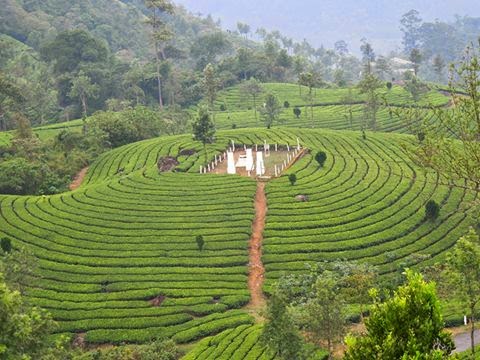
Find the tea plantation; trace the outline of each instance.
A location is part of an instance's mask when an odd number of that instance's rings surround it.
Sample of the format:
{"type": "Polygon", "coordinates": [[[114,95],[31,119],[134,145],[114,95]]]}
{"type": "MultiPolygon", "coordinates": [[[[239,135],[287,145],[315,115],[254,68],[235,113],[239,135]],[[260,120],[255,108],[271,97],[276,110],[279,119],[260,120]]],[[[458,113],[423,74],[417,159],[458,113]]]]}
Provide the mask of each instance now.
{"type": "MultiPolygon", "coordinates": [[[[159,337],[171,337],[179,343],[186,343],[233,328],[213,340],[223,348],[218,354],[197,352],[192,359],[225,358],[233,354],[254,351],[258,358],[269,358],[260,348],[253,344],[260,328],[248,326],[255,320],[241,309],[249,300],[247,285],[248,265],[248,244],[254,212],[253,202],[256,186],[253,180],[236,176],[197,174],[204,158],[201,144],[193,142],[190,135],[158,138],[128,145],[104,154],[91,166],[82,186],[73,192],[47,197],[0,196],[0,235],[11,238],[15,247],[24,246],[31,250],[40,261],[35,278],[25,279],[29,301],[49,310],[60,324],[59,333],[81,334],[90,343],[144,342],[159,337]],[[179,163],[174,172],[158,173],[157,158],[175,156],[179,163]],[[244,331],[234,341],[222,342],[234,331],[244,331]],[[200,252],[195,239],[199,235],[204,236],[205,246],[200,252]]],[[[435,174],[412,166],[400,144],[413,141],[412,137],[390,134],[369,134],[364,141],[358,132],[281,128],[220,131],[215,144],[208,147],[209,158],[224,150],[232,138],[237,144],[274,143],[295,145],[298,139],[313,152],[302,158],[289,171],[297,174],[297,184],[292,187],[285,176],[267,183],[268,212],[263,251],[266,270],[266,290],[284,273],[296,273],[305,270],[307,263],[342,258],[369,262],[378,266],[382,274],[390,273],[403,263],[413,266],[439,260],[474,221],[469,217],[468,204],[476,196],[460,186],[450,186],[435,174]],[[433,222],[424,220],[424,204],[433,198],[441,204],[440,218],[433,222]],[[327,152],[327,163],[320,169],[312,157],[319,150],[327,152]],[[308,202],[298,202],[295,197],[300,194],[308,197],[308,202]],[[414,254],[431,255],[426,258],[414,254]]]]}

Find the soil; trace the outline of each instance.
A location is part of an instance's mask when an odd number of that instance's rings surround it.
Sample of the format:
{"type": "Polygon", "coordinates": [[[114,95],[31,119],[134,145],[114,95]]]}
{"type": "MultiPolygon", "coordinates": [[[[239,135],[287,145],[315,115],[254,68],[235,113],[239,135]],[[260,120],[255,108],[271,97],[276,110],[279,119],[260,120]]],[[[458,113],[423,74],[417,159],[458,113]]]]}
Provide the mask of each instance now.
{"type": "Polygon", "coordinates": [[[251,295],[251,299],[248,307],[255,310],[259,310],[265,306],[265,297],[262,289],[264,281],[264,276],[265,270],[262,261],[262,248],[263,234],[267,211],[267,201],[265,191],[265,183],[261,182],[257,182],[257,189],[255,199],[255,218],[252,227],[252,233],[249,245],[249,272],[248,285],[251,295]]]}
{"type": "Polygon", "coordinates": [[[160,295],[154,298],[149,301],[152,306],[156,307],[160,307],[162,304],[166,299],[167,298],[163,295],[160,295]]]}
{"type": "Polygon", "coordinates": [[[170,157],[160,157],[157,164],[160,172],[167,172],[173,170],[179,163],[176,158],[170,157]]]}
{"type": "Polygon", "coordinates": [[[89,167],[85,167],[75,176],[72,182],[69,186],[69,189],[72,191],[78,189],[81,185],[88,171],[89,167]]]}

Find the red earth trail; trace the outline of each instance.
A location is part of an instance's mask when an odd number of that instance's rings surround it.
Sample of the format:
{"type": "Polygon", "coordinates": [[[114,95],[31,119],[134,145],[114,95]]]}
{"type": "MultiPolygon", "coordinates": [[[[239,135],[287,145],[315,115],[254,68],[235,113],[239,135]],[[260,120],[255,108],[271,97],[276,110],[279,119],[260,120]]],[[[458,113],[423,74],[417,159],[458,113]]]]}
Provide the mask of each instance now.
{"type": "Polygon", "coordinates": [[[87,173],[89,168],[87,167],[85,167],[76,175],[72,182],[69,186],[69,189],[72,191],[78,189],[81,185],[87,173]]]}
{"type": "Polygon", "coordinates": [[[264,276],[265,270],[262,261],[262,249],[263,233],[265,225],[267,210],[267,201],[265,191],[265,183],[259,181],[257,184],[257,188],[255,198],[255,217],[252,226],[252,233],[249,245],[249,272],[248,285],[251,295],[251,299],[248,308],[259,310],[265,305],[265,297],[262,289],[264,281],[264,276]]]}

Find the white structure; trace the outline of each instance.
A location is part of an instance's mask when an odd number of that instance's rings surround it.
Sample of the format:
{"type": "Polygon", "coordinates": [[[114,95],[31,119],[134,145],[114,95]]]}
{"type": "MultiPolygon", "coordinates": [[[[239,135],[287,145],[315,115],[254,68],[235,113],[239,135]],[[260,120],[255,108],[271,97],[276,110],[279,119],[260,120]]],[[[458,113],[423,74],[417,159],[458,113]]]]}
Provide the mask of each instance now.
{"type": "Polygon", "coordinates": [[[227,155],[227,162],[228,160],[227,169],[227,173],[230,174],[236,174],[236,170],[234,158],[234,153],[232,152],[228,152],[227,155]]]}
{"type": "Polygon", "coordinates": [[[252,149],[246,149],[246,159],[245,166],[248,173],[254,169],[254,165],[253,154],[252,149]]]}
{"type": "Polygon", "coordinates": [[[298,150],[301,149],[300,141],[298,137],[297,138],[297,148],[298,150]]]}
{"type": "Polygon", "coordinates": [[[265,174],[265,165],[262,152],[256,152],[256,172],[257,176],[261,176],[265,174]]]}

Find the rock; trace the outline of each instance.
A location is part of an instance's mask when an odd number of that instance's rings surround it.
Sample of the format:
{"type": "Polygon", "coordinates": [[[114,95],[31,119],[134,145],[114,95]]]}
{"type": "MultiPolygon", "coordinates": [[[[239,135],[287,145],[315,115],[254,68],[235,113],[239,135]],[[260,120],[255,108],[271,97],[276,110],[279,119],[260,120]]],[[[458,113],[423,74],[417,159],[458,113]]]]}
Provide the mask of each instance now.
{"type": "Polygon", "coordinates": [[[307,195],[298,195],[295,197],[297,201],[304,202],[308,202],[308,200],[309,200],[307,195]]]}

